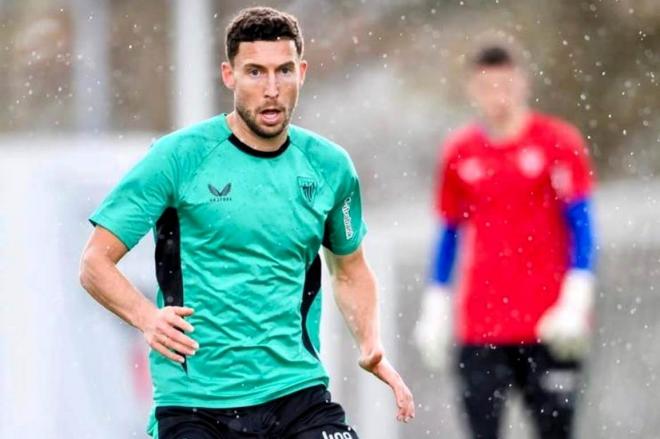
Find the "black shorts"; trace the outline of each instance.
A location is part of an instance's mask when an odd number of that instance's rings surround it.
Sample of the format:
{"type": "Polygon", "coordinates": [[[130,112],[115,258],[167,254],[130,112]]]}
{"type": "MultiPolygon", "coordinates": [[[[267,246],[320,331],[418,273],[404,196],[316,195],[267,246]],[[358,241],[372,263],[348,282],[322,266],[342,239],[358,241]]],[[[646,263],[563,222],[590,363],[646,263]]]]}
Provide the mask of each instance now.
{"type": "Polygon", "coordinates": [[[323,386],[314,386],[260,405],[230,409],[217,409],[170,406],[156,407],[158,439],[324,439],[358,439],[356,432],[346,424],[345,413],[340,405],[331,401],[331,393],[323,386]]]}
{"type": "Polygon", "coordinates": [[[521,392],[527,410],[531,415],[536,431],[537,436],[543,439],[566,439],[571,437],[576,400],[580,384],[579,377],[580,363],[560,361],[553,357],[544,345],[536,344],[520,346],[462,346],[459,352],[459,373],[462,383],[462,397],[473,439],[496,439],[500,437],[499,433],[501,420],[507,397],[513,388],[521,392]]]}

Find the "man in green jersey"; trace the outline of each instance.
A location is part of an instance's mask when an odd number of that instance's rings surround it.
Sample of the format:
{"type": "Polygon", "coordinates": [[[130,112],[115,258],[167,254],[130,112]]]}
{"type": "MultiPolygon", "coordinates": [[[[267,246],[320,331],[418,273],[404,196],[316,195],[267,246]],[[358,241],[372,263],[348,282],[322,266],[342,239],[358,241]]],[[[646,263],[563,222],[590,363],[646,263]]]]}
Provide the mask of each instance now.
{"type": "Polygon", "coordinates": [[[149,432],[160,439],[257,438],[326,439],[358,437],[346,423],[343,408],[329,399],[327,374],[319,360],[317,339],[321,266],[318,250],[324,246],[338,305],[360,348],[359,365],[392,387],[398,409],[397,420],[408,422],[415,414],[411,392],[384,355],[380,334],[375,280],[360,246],[367,229],[363,222],[358,177],[348,154],[332,142],[289,123],[308,67],[302,58],[303,42],[296,18],[273,9],[260,7],[243,10],[228,26],[226,37],[227,62],[222,63],[222,80],[234,94],[234,110],[160,138],[141,161],[126,175],[89,219],[95,227],[81,259],[81,283],[87,291],[104,306],[141,331],[152,349],[150,359],[155,401],[149,432]],[[147,300],[116,267],[116,263],[152,228],[156,239],[157,306],[147,300]]]}

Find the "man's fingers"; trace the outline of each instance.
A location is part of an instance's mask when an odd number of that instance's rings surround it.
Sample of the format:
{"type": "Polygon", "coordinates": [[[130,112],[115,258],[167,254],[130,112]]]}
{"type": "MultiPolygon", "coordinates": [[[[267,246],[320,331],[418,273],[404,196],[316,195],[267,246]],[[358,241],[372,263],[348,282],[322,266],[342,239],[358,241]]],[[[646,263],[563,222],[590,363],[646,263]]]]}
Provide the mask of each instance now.
{"type": "Polygon", "coordinates": [[[406,388],[404,392],[405,395],[397,397],[397,405],[398,409],[397,416],[397,420],[404,422],[408,422],[415,417],[415,411],[414,402],[411,394],[406,388]]]}
{"type": "Polygon", "coordinates": [[[408,422],[415,417],[415,407],[412,393],[395,370],[393,372],[395,376],[391,385],[394,392],[397,403],[398,411],[397,419],[403,422],[408,422]]]}
{"type": "Polygon", "coordinates": [[[182,330],[186,332],[193,332],[194,329],[192,325],[181,317],[178,315],[175,314],[167,316],[167,321],[173,326],[182,330]]]}
{"type": "Polygon", "coordinates": [[[169,359],[178,363],[184,363],[184,358],[180,355],[170,350],[165,346],[161,343],[155,340],[151,345],[151,347],[165,357],[169,359]]]}
{"type": "Polygon", "coordinates": [[[384,356],[382,350],[374,350],[361,357],[359,363],[362,368],[372,373],[378,378],[390,386],[393,391],[398,410],[396,417],[399,422],[408,422],[415,417],[415,408],[412,394],[398,373],[384,356]]]}
{"type": "Polygon", "coordinates": [[[188,316],[192,315],[195,311],[191,308],[187,307],[173,306],[168,307],[173,310],[177,315],[182,316],[188,316]]]}
{"type": "Polygon", "coordinates": [[[381,357],[381,361],[371,370],[372,373],[391,387],[393,391],[398,409],[397,414],[397,420],[404,422],[408,422],[415,417],[415,412],[414,402],[412,394],[400,376],[386,358],[381,357]]]}
{"type": "Polygon", "coordinates": [[[170,360],[180,363],[185,361],[184,355],[193,355],[199,347],[197,342],[183,333],[182,331],[191,332],[194,328],[182,318],[191,315],[195,312],[192,308],[172,306],[174,307],[166,307],[160,310],[152,324],[145,332],[145,336],[151,348],[170,360]]]}
{"type": "Polygon", "coordinates": [[[196,350],[180,343],[173,339],[169,338],[163,334],[161,334],[158,341],[165,346],[170,349],[180,354],[190,355],[194,355],[196,352],[196,350]]]}
{"type": "Polygon", "coordinates": [[[401,381],[401,391],[402,395],[398,401],[399,409],[399,413],[401,417],[403,422],[408,422],[415,417],[415,409],[414,402],[412,394],[405,384],[401,381]]]}
{"type": "Polygon", "coordinates": [[[166,326],[162,328],[162,333],[172,340],[181,344],[191,349],[196,350],[200,347],[197,342],[191,338],[179,331],[170,326],[166,326]]]}

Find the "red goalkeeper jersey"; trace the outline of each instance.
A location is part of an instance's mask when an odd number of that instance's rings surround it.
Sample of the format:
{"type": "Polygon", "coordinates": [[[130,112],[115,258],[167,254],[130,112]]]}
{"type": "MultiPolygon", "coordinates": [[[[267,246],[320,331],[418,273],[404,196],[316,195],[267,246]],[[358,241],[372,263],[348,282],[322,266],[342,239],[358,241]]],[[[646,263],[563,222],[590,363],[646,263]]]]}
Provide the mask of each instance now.
{"type": "Polygon", "coordinates": [[[477,125],[468,126],[446,141],[440,166],[440,179],[437,192],[437,209],[444,222],[459,228],[461,236],[456,328],[459,341],[466,344],[489,344],[531,343],[536,341],[534,328],[542,315],[557,299],[562,279],[570,264],[570,238],[564,209],[571,203],[588,197],[592,186],[592,173],[583,139],[575,128],[561,120],[533,112],[518,138],[504,143],[495,143],[489,139],[485,130],[477,125]]]}

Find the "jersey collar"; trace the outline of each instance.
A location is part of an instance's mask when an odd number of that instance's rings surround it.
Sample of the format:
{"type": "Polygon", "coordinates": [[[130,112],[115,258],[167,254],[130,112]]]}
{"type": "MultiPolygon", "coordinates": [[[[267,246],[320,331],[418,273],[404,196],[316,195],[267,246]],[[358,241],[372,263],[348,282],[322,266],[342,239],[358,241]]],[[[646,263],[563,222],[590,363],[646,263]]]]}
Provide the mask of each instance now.
{"type": "Polygon", "coordinates": [[[258,150],[248,145],[243,142],[233,133],[229,136],[228,140],[235,146],[240,150],[248,154],[256,157],[265,158],[273,158],[278,156],[285,152],[288,147],[290,143],[290,138],[288,135],[285,141],[278,149],[271,151],[266,151],[258,150]]]}

